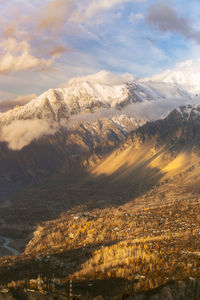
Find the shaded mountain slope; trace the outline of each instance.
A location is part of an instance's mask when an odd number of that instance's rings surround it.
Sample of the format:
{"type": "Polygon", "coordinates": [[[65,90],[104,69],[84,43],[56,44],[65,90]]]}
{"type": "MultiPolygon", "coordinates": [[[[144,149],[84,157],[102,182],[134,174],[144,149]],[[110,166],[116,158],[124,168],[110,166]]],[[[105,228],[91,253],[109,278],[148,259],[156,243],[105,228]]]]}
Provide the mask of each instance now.
{"type": "Polygon", "coordinates": [[[66,172],[67,168],[65,165],[46,183],[39,189],[35,189],[38,199],[44,190],[43,195],[52,199],[58,197],[58,191],[56,187],[60,187],[61,197],[66,202],[71,199],[70,203],[83,203],[89,201],[95,205],[99,205],[99,201],[103,201],[104,205],[111,203],[118,203],[125,202],[147,191],[155,186],[164,188],[164,184],[177,183],[177,189],[179,185],[183,189],[193,190],[198,193],[199,159],[200,122],[198,118],[187,119],[183,117],[179,110],[174,110],[166,119],[154,122],[148,123],[135,131],[131,135],[125,142],[121,141],[121,146],[103,159],[103,155],[92,155],[82,162],[82,169],[76,168],[68,178],[66,172]],[[49,197],[47,191],[51,191],[49,197]],[[78,198],[79,191],[81,196],[78,198]]]}
{"type": "MultiPolygon", "coordinates": [[[[199,119],[195,117],[191,119],[184,118],[180,110],[174,110],[166,119],[148,123],[135,131],[126,140],[126,142],[120,141],[121,146],[109,154],[106,154],[105,149],[109,150],[116,145],[110,142],[109,147],[105,143],[103,148],[96,148],[93,153],[91,150],[84,155],[77,152],[67,161],[42,183],[35,187],[30,188],[12,199],[12,208],[3,208],[2,213],[2,218],[6,219],[6,223],[11,225],[16,217],[16,215],[23,215],[21,222],[25,224],[34,224],[42,219],[49,218],[53,218],[62,211],[70,209],[78,205],[86,206],[88,209],[121,205],[133,200],[138,205],[148,205],[148,200],[158,206],[161,202],[166,203],[190,197],[198,197],[199,191],[199,179],[200,173],[199,169],[200,161],[199,154],[200,126],[199,119]]],[[[72,146],[76,149],[75,145],[72,146]]]]}
{"type": "Polygon", "coordinates": [[[1,192],[0,199],[5,199],[9,196],[15,194],[30,184],[37,184],[49,176],[65,163],[72,163],[75,158],[77,159],[84,160],[92,154],[101,155],[112,149],[122,140],[126,139],[129,132],[132,129],[136,126],[134,119],[125,118],[125,125],[122,121],[120,126],[118,122],[111,119],[104,119],[91,124],[86,122],[82,124],[75,125],[71,128],[60,128],[58,132],[53,135],[45,136],[25,147],[19,151],[10,150],[5,143],[0,143],[0,162],[1,166],[0,175],[0,182],[1,192]]]}
{"type": "MultiPolygon", "coordinates": [[[[134,278],[138,278],[138,283],[134,286],[137,293],[150,290],[165,284],[170,280],[184,280],[190,277],[199,278],[200,218],[199,183],[200,173],[199,169],[200,161],[200,121],[198,111],[198,106],[188,106],[174,110],[165,119],[149,123],[132,132],[125,140],[117,141],[121,144],[111,152],[98,151],[90,152],[89,156],[75,156],[65,163],[36,188],[30,188],[12,199],[12,207],[1,209],[1,219],[6,221],[8,227],[15,223],[17,218],[19,228],[28,227],[24,235],[31,232],[36,223],[40,223],[37,227],[23,254],[18,257],[0,259],[0,277],[6,281],[16,279],[16,270],[20,277],[36,278],[38,271],[44,276],[54,273],[60,282],[67,282],[69,274],[79,282],[90,280],[96,282],[103,279],[111,280],[118,278],[126,279],[131,283],[134,278]]],[[[129,292],[131,287],[126,286],[129,292]]]]}

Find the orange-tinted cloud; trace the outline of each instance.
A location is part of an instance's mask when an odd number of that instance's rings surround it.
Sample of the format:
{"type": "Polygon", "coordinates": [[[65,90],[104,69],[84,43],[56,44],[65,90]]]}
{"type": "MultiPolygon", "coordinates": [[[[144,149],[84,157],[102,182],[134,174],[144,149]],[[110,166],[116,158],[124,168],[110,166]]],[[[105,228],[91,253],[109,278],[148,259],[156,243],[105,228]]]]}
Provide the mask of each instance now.
{"type": "Polygon", "coordinates": [[[54,0],[49,2],[45,5],[41,11],[38,21],[37,28],[39,30],[50,30],[54,32],[60,31],[63,27],[67,21],[69,17],[73,7],[74,1],[72,0],[54,0]]]}
{"type": "Polygon", "coordinates": [[[14,150],[20,150],[24,147],[28,145],[33,141],[38,139],[44,135],[49,135],[54,134],[57,130],[58,129],[56,125],[43,120],[36,119],[34,120],[18,120],[14,121],[10,124],[8,126],[4,126],[1,130],[0,135],[0,141],[7,142],[9,149],[14,150]]]}
{"type": "Polygon", "coordinates": [[[5,40],[1,43],[0,42],[0,47],[2,52],[0,62],[0,73],[4,73],[9,72],[25,70],[46,66],[46,67],[51,65],[52,64],[54,60],[52,59],[40,59],[34,56],[30,53],[30,45],[25,41],[18,42],[16,39],[12,38],[5,40]]]}
{"type": "Polygon", "coordinates": [[[4,112],[8,110],[13,108],[18,105],[20,106],[24,105],[32,100],[38,96],[35,94],[30,94],[28,95],[18,96],[17,98],[13,99],[11,99],[0,102],[0,111],[4,112]]]}
{"type": "Polygon", "coordinates": [[[4,41],[0,43],[0,73],[22,71],[30,69],[43,70],[48,69],[65,51],[72,51],[65,43],[62,35],[68,24],[86,22],[99,13],[110,9],[115,5],[131,1],[145,1],[143,0],[97,0],[50,0],[45,3],[41,3],[37,8],[33,5],[36,9],[28,15],[17,15],[15,23],[12,21],[4,27],[3,34],[4,41]]]}
{"type": "Polygon", "coordinates": [[[47,54],[53,57],[58,57],[62,54],[67,51],[71,51],[71,49],[65,46],[61,45],[56,45],[58,46],[52,47],[52,49],[47,52],[47,54]]]}
{"type": "Polygon", "coordinates": [[[14,38],[16,35],[16,26],[12,24],[10,24],[4,29],[3,36],[9,38],[14,38]]]}

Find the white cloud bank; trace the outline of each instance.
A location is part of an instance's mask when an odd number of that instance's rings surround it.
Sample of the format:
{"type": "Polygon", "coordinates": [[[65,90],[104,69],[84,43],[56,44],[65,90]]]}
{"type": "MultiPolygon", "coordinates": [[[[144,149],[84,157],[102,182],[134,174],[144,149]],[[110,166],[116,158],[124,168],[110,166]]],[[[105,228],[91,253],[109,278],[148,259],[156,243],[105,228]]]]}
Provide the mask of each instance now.
{"type": "Polygon", "coordinates": [[[58,128],[56,125],[43,120],[36,119],[34,120],[20,120],[14,121],[10,124],[8,126],[4,126],[1,130],[0,137],[0,141],[2,142],[6,142],[8,145],[9,149],[14,150],[20,150],[24,147],[28,145],[33,141],[38,139],[44,135],[52,135],[56,132],[58,128]]]}
{"type": "MultiPolygon", "coordinates": [[[[87,23],[94,17],[102,13],[110,10],[115,6],[129,2],[132,2],[133,0],[90,0],[85,1],[79,0],[51,0],[44,3],[43,2],[31,12],[21,16],[16,16],[16,20],[12,20],[2,26],[3,28],[2,36],[0,44],[0,74],[11,72],[25,71],[30,69],[43,70],[50,67],[63,53],[71,51],[73,50],[65,44],[63,37],[63,34],[72,24],[87,23]]],[[[137,2],[142,2],[146,0],[134,0],[137,2]]],[[[12,16],[12,10],[10,7],[10,13],[12,16]]]]}
{"type": "Polygon", "coordinates": [[[30,52],[30,45],[25,41],[18,42],[15,38],[10,38],[0,43],[1,54],[0,67],[0,73],[11,72],[15,71],[26,70],[38,67],[46,67],[50,66],[53,62],[53,60],[51,59],[40,59],[33,56],[30,52]]]}
{"type": "Polygon", "coordinates": [[[70,85],[75,83],[76,84],[81,83],[87,81],[94,84],[102,84],[115,85],[119,85],[128,82],[132,82],[136,80],[136,76],[132,75],[134,74],[127,73],[119,75],[105,70],[101,70],[103,71],[98,72],[95,74],[88,75],[86,76],[77,77],[70,79],[67,83],[62,85],[63,86],[70,85]]]}

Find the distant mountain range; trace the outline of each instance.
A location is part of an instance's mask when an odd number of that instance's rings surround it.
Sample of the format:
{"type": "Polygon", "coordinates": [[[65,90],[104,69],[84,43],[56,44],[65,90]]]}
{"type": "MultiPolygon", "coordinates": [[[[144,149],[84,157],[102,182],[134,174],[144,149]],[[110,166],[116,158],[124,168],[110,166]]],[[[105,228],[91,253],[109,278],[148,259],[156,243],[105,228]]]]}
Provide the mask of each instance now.
{"type": "MultiPolygon", "coordinates": [[[[4,113],[0,113],[0,126],[10,124],[13,120],[41,119],[58,122],[64,119],[69,119],[72,115],[76,115],[80,113],[93,113],[100,109],[109,109],[120,110],[134,103],[153,100],[170,99],[179,99],[181,105],[181,100],[183,98],[189,102],[194,102],[194,96],[200,92],[200,74],[190,74],[190,73],[166,71],[163,74],[155,76],[151,78],[141,79],[132,82],[113,84],[106,82],[100,82],[98,73],[92,77],[75,79],[71,80],[65,87],[61,88],[51,89],[45,92],[24,106],[17,107],[4,113]]],[[[102,77],[106,77],[107,72],[103,71],[102,77]]]]}
{"type": "Polygon", "coordinates": [[[181,86],[185,89],[186,89],[192,94],[197,93],[195,92],[199,93],[200,73],[192,72],[194,71],[178,70],[166,70],[166,71],[158,75],[156,75],[151,78],[142,79],[142,81],[146,81],[146,82],[150,81],[155,82],[162,82],[168,84],[176,85],[177,86],[181,86]]]}
{"type": "MultiPolygon", "coordinates": [[[[200,89],[200,75],[174,71],[167,71],[160,75],[147,79],[137,79],[133,82],[111,81],[112,75],[105,70],[93,75],[72,79],[64,87],[48,90],[25,105],[19,106],[0,114],[0,159],[1,169],[0,173],[1,199],[6,199],[8,195],[13,195],[23,189],[28,185],[37,183],[51,175],[67,161],[71,161],[72,157],[79,156],[81,161],[94,154],[101,157],[116,147],[127,138],[131,131],[152,120],[148,110],[156,110],[162,102],[177,104],[193,103],[198,101],[198,93],[200,89]],[[145,104],[154,103],[153,108],[151,104],[147,110],[145,104]],[[144,114],[138,115],[138,107],[144,114]]],[[[188,105],[177,110],[183,118],[199,119],[199,105],[188,105]]],[[[157,118],[161,117],[159,111],[157,118]]],[[[170,109],[170,104],[165,111],[170,109]]]]}

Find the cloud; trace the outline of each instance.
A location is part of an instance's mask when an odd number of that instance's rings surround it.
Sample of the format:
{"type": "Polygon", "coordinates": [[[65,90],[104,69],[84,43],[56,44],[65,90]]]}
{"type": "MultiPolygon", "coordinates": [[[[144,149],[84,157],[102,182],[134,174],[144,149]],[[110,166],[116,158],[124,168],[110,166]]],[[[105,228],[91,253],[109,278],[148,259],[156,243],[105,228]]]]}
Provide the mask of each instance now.
{"type": "Polygon", "coordinates": [[[200,31],[196,30],[193,26],[190,20],[178,15],[178,13],[169,5],[163,2],[157,2],[153,4],[150,7],[146,16],[146,20],[148,24],[158,29],[162,32],[169,32],[179,34],[183,36],[188,39],[192,39],[196,41],[198,43],[200,43],[200,31]]]}
{"type": "Polygon", "coordinates": [[[71,51],[72,50],[66,47],[67,46],[60,45],[56,45],[56,46],[48,51],[47,52],[48,55],[53,57],[55,58],[60,57],[61,54],[67,51],[71,51]]]}
{"type": "Polygon", "coordinates": [[[198,58],[194,58],[196,59],[189,59],[185,61],[178,62],[173,69],[168,69],[166,70],[161,74],[155,75],[152,77],[154,78],[158,77],[159,79],[160,75],[162,80],[162,75],[163,74],[165,78],[167,74],[179,73],[181,74],[182,72],[182,76],[186,78],[187,77],[188,77],[188,81],[190,81],[194,83],[197,87],[199,86],[200,78],[200,71],[199,73],[200,67],[200,59],[198,58]]]}
{"type": "MultiPolygon", "coordinates": [[[[39,4],[38,6],[34,5],[29,6],[23,9],[21,14],[14,13],[16,14],[15,22],[13,21],[14,15],[12,6],[8,6],[7,13],[11,13],[11,18],[8,18],[9,22],[2,26],[2,36],[4,40],[0,43],[0,47],[2,50],[0,54],[0,73],[9,72],[25,71],[29,69],[38,70],[42,71],[47,69],[65,52],[74,51],[67,44],[67,40],[63,34],[66,33],[74,34],[77,29],[77,24],[81,23],[85,24],[91,21],[94,17],[99,16],[105,12],[110,10],[114,7],[128,2],[132,2],[133,0],[77,0],[49,0],[39,4]],[[14,48],[6,51],[6,46],[12,42],[20,50],[16,55],[14,48]]],[[[134,0],[134,2],[143,2],[146,0],[134,0]]]]}
{"type": "Polygon", "coordinates": [[[10,38],[0,43],[1,54],[0,55],[0,73],[10,72],[14,72],[18,71],[25,70],[42,67],[48,67],[52,64],[54,60],[52,59],[40,59],[34,56],[30,53],[30,45],[25,41],[18,42],[15,38],[10,38]]]}
{"type": "Polygon", "coordinates": [[[91,1],[90,5],[87,8],[85,12],[85,17],[89,19],[90,18],[98,14],[103,11],[109,10],[110,9],[114,6],[118,4],[121,4],[126,2],[130,2],[130,0],[112,0],[108,1],[106,0],[102,0],[100,1],[91,1]]]}
{"type": "Polygon", "coordinates": [[[92,114],[90,113],[81,113],[77,115],[70,117],[69,121],[64,120],[61,122],[61,126],[69,128],[76,126],[80,123],[85,122],[95,122],[102,119],[108,118],[110,119],[116,116],[127,115],[128,117],[148,121],[156,120],[164,118],[174,109],[182,105],[192,104],[199,103],[199,96],[189,100],[188,98],[172,98],[162,99],[158,100],[144,101],[140,103],[134,103],[129,105],[120,111],[116,111],[115,109],[101,109],[92,114]]]}
{"type": "Polygon", "coordinates": [[[176,66],[178,67],[176,68],[185,68],[192,67],[194,62],[193,61],[191,58],[190,60],[189,60],[182,62],[178,63],[176,66]]]}
{"type": "MultiPolygon", "coordinates": [[[[45,30],[50,31],[54,33],[61,32],[66,24],[73,23],[84,23],[89,21],[93,18],[98,16],[103,13],[110,10],[114,7],[118,5],[124,4],[129,2],[133,2],[133,0],[108,0],[110,1],[104,0],[79,0],[75,1],[71,0],[53,0],[46,3],[40,10],[39,16],[37,18],[37,30],[41,31],[45,30]]],[[[134,2],[144,2],[147,0],[134,0],[134,2]]]]}
{"type": "Polygon", "coordinates": [[[64,43],[64,42],[60,40],[62,31],[69,16],[71,7],[73,2],[72,0],[53,0],[41,5],[32,12],[26,15],[22,15],[19,17],[16,13],[16,18],[15,23],[13,20],[2,26],[2,39],[0,43],[0,73],[9,72],[25,71],[29,69],[40,70],[47,70],[55,61],[58,58],[66,51],[72,51],[64,43]]]}
{"type": "Polygon", "coordinates": [[[0,111],[3,112],[4,112],[15,107],[15,106],[20,105],[18,106],[24,105],[31,101],[32,100],[38,96],[35,94],[28,94],[30,95],[18,96],[17,98],[13,99],[6,100],[2,102],[0,102],[0,111]]]}
{"type": "Polygon", "coordinates": [[[9,149],[14,150],[20,150],[24,147],[28,145],[33,141],[38,139],[44,135],[50,135],[54,134],[57,130],[57,126],[56,125],[43,120],[35,119],[37,120],[20,120],[14,121],[10,124],[8,126],[4,126],[1,130],[0,135],[0,141],[2,142],[6,142],[8,145],[9,149]]]}
{"type": "Polygon", "coordinates": [[[103,84],[115,85],[119,85],[128,82],[132,82],[137,79],[136,78],[134,75],[127,73],[120,75],[107,71],[103,70],[99,72],[98,72],[95,74],[85,76],[77,77],[70,79],[67,83],[62,85],[61,87],[63,87],[67,85],[76,84],[86,81],[88,81],[92,83],[103,84]]]}
{"type": "Polygon", "coordinates": [[[200,65],[199,50],[199,46],[198,49],[197,55],[193,55],[193,57],[194,58],[190,59],[176,63],[174,70],[182,71],[186,73],[188,72],[191,78],[192,76],[193,80],[195,76],[199,78],[200,76],[200,65]]]}
{"type": "Polygon", "coordinates": [[[134,14],[136,13],[131,12],[131,14],[129,16],[129,21],[132,23],[139,21],[144,19],[144,15],[140,13],[134,14]]]}
{"type": "Polygon", "coordinates": [[[8,26],[4,29],[3,36],[9,38],[11,37],[12,38],[16,37],[16,28],[14,24],[8,24],[8,26]]]}
{"type": "Polygon", "coordinates": [[[183,105],[199,103],[200,99],[200,97],[194,97],[193,99],[183,98],[172,98],[162,99],[158,100],[144,101],[141,103],[135,103],[130,105],[120,112],[126,114],[131,117],[136,117],[142,119],[149,120],[147,121],[157,120],[163,118],[164,118],[174,109],[183,105]]]}
{"type": "Polygon", "coordinates": [[[54,32],[55,33],[62,30],[66,22],[67,22],[74,7],[73,3],[75,2],[72,0],[52,0],[54,1],[49,1],[40,11],[39,17],[37,21],[37,28],[39,31],[42,30],[49,30],[54,32]]]}
{"type": "MultiPolygon", "coordinates": [[[[74,22],[80,23],[81,22],[85,22],[92,19],[94,17],[96,17],[102,13],[106,12],[106,11],[110,10],[114,7],[118,5],[121,5],[130,2],[146,2],[146,0],[98,0],[91,0],[83,2],[82,1],[82,6],[80,1],[78,7],[74,10],[70,20],[74,22]],[[86,6],[86,2],[89,4],[87,5],[86,6]]],[[[103,18],[102,21],[104,20],[103,18]]]]}
{"type": "Polygon", "coordinates": [[[4,90],[0,90],[0,104],[2,100],[3,101],[6,101],[8,99],[15,98],[16,96],[17,95],[11,92],[5,92],[4,90]]]}
{"type": "Polygon", "coordinates": [[[95,122],[102,119],[108,118],[112,118],[113,116],[117,116],[122,114],[121,112],[117,111],[113,108],[107,109],[102,108],[97,111],[93,113],[83,113],[85,112],[75,115],[71,116],[69,120],[66,123],[66,120],[62,120],[61,122],[61,126],[65,127],[70,128],[79,124],[79,123],[86,122],[95,122]]]}

